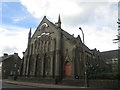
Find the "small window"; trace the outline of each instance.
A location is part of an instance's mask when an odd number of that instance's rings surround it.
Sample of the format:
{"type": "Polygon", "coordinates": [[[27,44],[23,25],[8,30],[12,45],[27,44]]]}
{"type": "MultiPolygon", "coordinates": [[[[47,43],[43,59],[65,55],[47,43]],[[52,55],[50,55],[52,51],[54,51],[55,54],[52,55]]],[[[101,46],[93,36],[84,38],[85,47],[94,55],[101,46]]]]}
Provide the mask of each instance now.
{"type": "Polygon", "coordinates": [[[15,67],[18,65],[15,63],[14,66],[15,67]]]}

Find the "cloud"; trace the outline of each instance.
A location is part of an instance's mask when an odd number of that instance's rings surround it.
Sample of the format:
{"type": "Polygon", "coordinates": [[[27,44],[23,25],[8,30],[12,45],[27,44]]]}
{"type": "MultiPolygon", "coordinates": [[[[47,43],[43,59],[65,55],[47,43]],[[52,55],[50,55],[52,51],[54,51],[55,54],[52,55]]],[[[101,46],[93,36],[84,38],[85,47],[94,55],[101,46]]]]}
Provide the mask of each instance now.
{"type": "Polygon", "coordinates": [[[101,51],[109,50],[113,49],[117,49],[117,44],[113,44],[113,40],[117,34],[117,22],[116,24],[117,19],[118,5],[117,7],[118,1],[116,0],[88,0],[66,0],[35,0],[37,1],[31,0],[20,0],[21,3],[26,7],[28,12],[29,12],[36,18],[40,18],[46,15],[54,22],[58,21],[57,20],[58,14],[61,14],[62,24],[62,28],[66,30],[68,32],[75,35],[76,36],[82,32],[77,28],[81,27],[84,29],[85,37],[85,41],[87,46],[91,48],[97,48],[101,51]]]}
{"type": "Polygon", "coordinates": [[[76,3],[70,0],[70,3],[69,0],[56,0],[58,1],[54,0],[39,0],[33,1],[35,0],[28,0],[30,1],[26,0],[21,0],[22,5],[24,5],[27,9],[34,17],[39,18],[45,16],[43,15],[48,15],[46,16],[57,18],[58,14],[61,13],[64,15],[71,16],[69,15],[74,15],[79,13],[83,11],[82,10],[77,4],[76,6],[76,3]]]}
{"type": "Polygon", "coordinates": [[[96,28],[94,27],[83,26],[86,28],[83,28],[84,30],[85,35],[86,33],[85,37],[86,45],[90,46],[89,47],[89,48],[93,48],[91,49],[96,48],[101,51],[113,50],[118,48],[118,45],[113,43],[113,39],[117,37],[114,35],[117,35],[117,31],[115,30],[110,29],[112,28],[106,27],[102,27],[101,30],[96,30],[96,28]]]}
{"type": "Polygon", "coordinates": [[[14,23],[19,23],[17,22],[22,21],[26,19],[25,15],[24,17],[14,17],[13,20],[14,23]]]}
{"type": "Polygon", "coordinates": [[[19,50],[15,47],[4,46],[1,51],[1,53],[10,53],[17,52],[19,50]]]}
{"type": "Polygon", "coordinates": [[[95,24],[95,27],[97,23],[100,27],[104,24],[105,25],[107,25],[114,26],[116,22],[117,14],[117,0],[114,0],[112,3],[110,0],[100,1],[102,0],[96,2],[95,0],[89,0],[89,2],[85,0],[86,1],[80,0],[58,0],[60,1],[52,0],[36,0],[36,2],[33,1],[35,0],[20,0],[22,5],[23,5],[27,8],[28,12],[30,12],[34,17],[39,18],[44,17],[42,16],[46,15],[50,18],[52,18],[52,21],[56,22],[57,19],[59,14],[61,14],[62,20],[62,22],[66,25],[73,27],[78,26],[76,25],[84,24],[88,25],[95,24]]]}
{"type": "Polygon", "coordinates": [[[19,2],[19,0],[1,0],[1,2],[19,2]]]}
{"type": "MultiPolygon", "coordinates": [[[[36,0],[20,0],[20,3],[26,7],[27,11],[31,13],[34,17],[40,19],[45,15],[53,22],[56,22],[57,20],[58,15],[61,14],[62,24],[62,28],[71,34],[74,34],[76,38],[80,33],[81,38],[82,40],[81,30],[80,32],[79,27],[82,27],[83,30],[85,35],[85,44],[91,49],[96,48],[100,50],[100,51],[104,51],[108,50],[117,49],[118,45],[113,43],[112,39],[113,40],[117,34],[117,22],[116,24],[117,16],[117,3],[110,2],[108,3],[109,0],[106,0],[106,2],[88,2],[90,3],[83,1],[83,2],[79,0],[36,0]]],[[[30,28],[15,27],[17,26],[9,25],[4,25],[0,26],[0,43],[1,41],[0,48],[0,57],[5,52],[9,54],[13,54],[14,52],[18,52],[21,58],[22,56],[22,52],[25,51],[25,50],[27,46],[27,40],[29,29],[30,28]]],[[[25,19],[25,17],[20,17],[18,16],[13,18],[14,23],[17,23],[25,19]]]]}
{"type": "MultiPolygon", "coordinates": [[[[109,27],[103,27],[99,30],[96,30],[98,29],[94,26],[82,25],[82,29],[84,33],[85,44],[91,49],[97,48],[98,50],[103,51],[113,50],[118,48],[118,44],[115,44],[113,43],[113,39],[115,39],[118,32],[116,31],[118,30],[114,30],[109,27]]],[[[74,37],[77,37],[79,34],[81,38],[81,40],[83,40],[83,36],[81,31],[79,30],[79,26],[77,27],[70,28],[69,26],[69,29],[65,29],[65,31],[69,32],[71,35],[74,34],[74,37]]]]}
{"type": "Polygon", "coordinates": [[[0,47],[0,56],[4,55],[2,54],[4,53],[13,54],[15,52],[19,53],[20,57],[22,57],[22,52],[25,51],[25,50],[27,46],[27,40],[29,29],[28,28],[24,28],[13,26],[7,25],[4,25],[0,26],[0,44],[1,42],[0,47]]]}
{"type": "Polygon", "coordinates": [[[79,25],[79,26],[84,24],[85,25],[90,25],[88,26],[92,25],[99,27],[106,26],[106,25],[111,27],[112,25],[113,27],[117,26],[116,22],[117,16],[117,11],[118,13],[117,9],[117,3],[115,3],[116,5],[114,6],[112,6],[114,3],[103,2],[97,3],[99,2],[85,3],[80,3],[82,2],[78,3],[78,4],[83,10],[81,13],[70,16],[69,15],[67,16],[61,16],[63,17],[63,21],[65,25],[68,25],[74,27],[78,25],[79,25]]]}

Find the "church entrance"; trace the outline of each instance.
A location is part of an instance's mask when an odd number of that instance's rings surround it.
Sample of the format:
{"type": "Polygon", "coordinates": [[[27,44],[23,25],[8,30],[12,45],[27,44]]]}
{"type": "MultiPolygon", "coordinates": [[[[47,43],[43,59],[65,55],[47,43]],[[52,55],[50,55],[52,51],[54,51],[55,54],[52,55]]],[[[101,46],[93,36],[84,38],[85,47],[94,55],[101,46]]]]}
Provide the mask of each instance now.
{"type": "Polygon", "coordinates": [[[72,66],[71,62],[67,61],[65,64],[65,68],[64,71],[65,69],[64,75],[67,76],[72,76],[72,66]]]}

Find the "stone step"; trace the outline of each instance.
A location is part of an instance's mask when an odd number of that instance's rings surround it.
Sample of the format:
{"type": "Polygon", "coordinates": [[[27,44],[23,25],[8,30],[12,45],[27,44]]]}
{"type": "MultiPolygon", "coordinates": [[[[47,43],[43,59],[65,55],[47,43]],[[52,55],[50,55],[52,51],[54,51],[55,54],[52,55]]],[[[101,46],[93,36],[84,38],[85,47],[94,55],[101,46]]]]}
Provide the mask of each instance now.
{"type": "MultiPolygon", "coordinates": [[[[18,81],[31,82],[40,83],[44,83],[55,84],[55,79],[53,78],[46,78],[34,77],[18,77],[17,80],[18,81]]],[[[14,79],[12,77],[9,79],[14,79]]]]}
{"type": "Polygon", "coordinates": [[[76,86],[84,86],[84,80],[80,79],[68,80],[63,79],[59,84],[67,85],[76,86]]]}

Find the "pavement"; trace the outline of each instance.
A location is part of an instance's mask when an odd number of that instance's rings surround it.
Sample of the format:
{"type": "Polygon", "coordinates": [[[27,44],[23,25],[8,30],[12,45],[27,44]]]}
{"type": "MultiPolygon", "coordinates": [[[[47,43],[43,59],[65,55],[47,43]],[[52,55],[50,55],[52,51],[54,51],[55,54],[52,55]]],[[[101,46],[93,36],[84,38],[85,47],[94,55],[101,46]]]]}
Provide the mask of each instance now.
{"type": "Polygon", "coordinates": [[[68,86],[62,85],[48,84],[37,83],[29,82],[25,82],[19,81],[9,80],[5,79],[7,80],[2,80],[2,82],[10,84],[19,85],[27,86],[37,88],[47,88],[44,90],[48,90],[46,89],[48,88],[52,90],[57,89],[58,90],[71,89],[76,90],[74,89],[85,90],[119,90],[117,89],[110,89],[96,88],[91,88],[89,87],[85,88],[87,87],[73,86],[68,86]]]}
{"type": "Polygon", "coordinates": [[[73,86],[66,86],[62,85],[48,84],[37,83],[29,82],[25,82],[19,81],[9,80],[5,79],[7,80],[2,80],[2,82],[13,84],[21,85],[30,86],[38,88],[85,88],[87,87],[83,87],[73,86]]]}
{"type": "Polygon", "coordinates": [[[8,89],[8,88],[13,90],[13,87],[15,89],[16,87],[16,89],[29,88],[36,88],[31,86],[20,85],[8,83],[2,82],[2,89],[8,89]]]}

